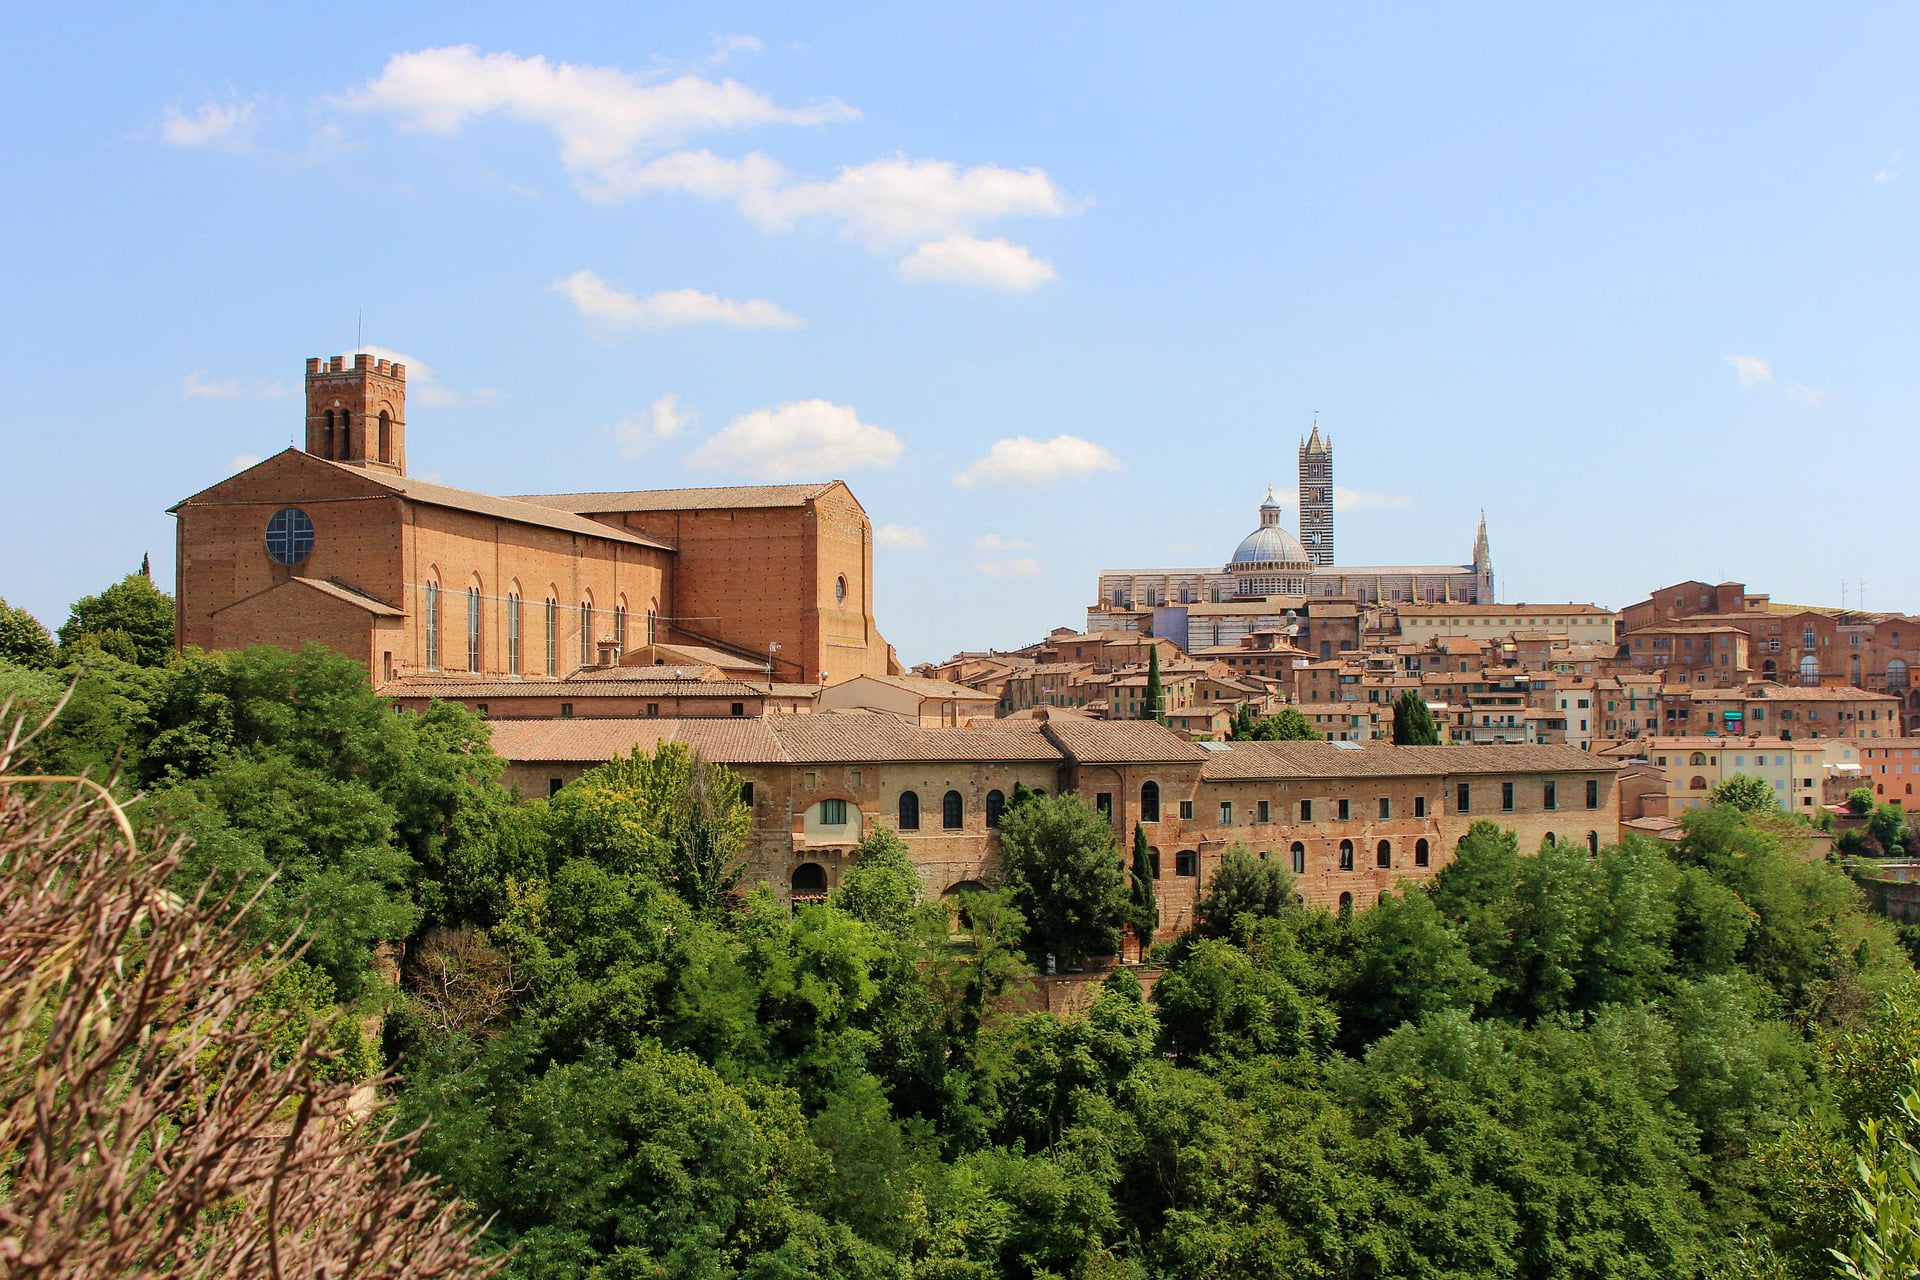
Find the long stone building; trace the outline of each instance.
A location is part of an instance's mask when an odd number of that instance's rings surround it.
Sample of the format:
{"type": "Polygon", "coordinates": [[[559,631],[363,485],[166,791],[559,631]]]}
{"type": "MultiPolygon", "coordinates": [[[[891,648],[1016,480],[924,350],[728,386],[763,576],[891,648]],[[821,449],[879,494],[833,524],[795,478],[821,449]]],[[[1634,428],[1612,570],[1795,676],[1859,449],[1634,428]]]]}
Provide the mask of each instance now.
{"type": "Polygon", "coordinates": [[[1158,878],[1163,936],[1187,929],[1202,890],[1226,849],[1237,843],[1291,867],[1304,900],[1329,908],[1370,906],[1401,880],[1426,880],[1446,864],[1470,824],[1484,817],[1514,831],[1529,852],[1548,839],[1594,848],[1619,838],[1618,764],[1570,747],[1418,747],[1332,742],[1192,743],[1150,721],[1102,722],[1067,716],[1011,719],[980,727],[926,727],[868,715],[827,714],[751,719],[498,721],[492,725],[495,750],[509,761],[508,784],[524,794],[546,795],[614,755],[672,740],[737,770],[747,782],[753,818],[748,879],[798,901],[821,897],[837,884],[861,835],[877,824],[895,829],[905,839],[929,897],[977,887],[992,876],[1000,815],[1017,783],[1042,792],[1076,791],[1110,816],[1119,846],[1125,848],[1137,823],[1147,834],[1158,878]]]}
{"type": "Polygon", "coordinates": [[[418,674],[549,680],[655,641],[704,645],[765,669],[769,681],[813,683],[900,670],[873,617],[872,525],[844,482],[497,497],[422,481],[408,475],[405,365],[362,355],[307,360],[305,449],[290,448],[176,504],[178,643],[212,649],[316,641],[361,661],[378,684],[418,674]]]}

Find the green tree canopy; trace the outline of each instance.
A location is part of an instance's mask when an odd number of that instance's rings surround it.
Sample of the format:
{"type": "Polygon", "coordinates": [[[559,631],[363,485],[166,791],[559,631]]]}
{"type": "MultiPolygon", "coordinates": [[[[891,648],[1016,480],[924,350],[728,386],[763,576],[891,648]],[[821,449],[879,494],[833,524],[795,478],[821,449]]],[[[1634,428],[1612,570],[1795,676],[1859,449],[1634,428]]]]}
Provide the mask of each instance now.
{"type": "Polygon", "coordinates": [[[1134,831],[1133,852],[1129,878],[1129,894],[1130,910],[1128,922],[1135,931],[1143,953],[1150,944],[1159,925],[1159,912],[1156,898],[1151,853],[1143,827],[1136,823],[1134,831]]]}
{"type": "Polygon", "coordinates": [[[1293,707],[1283,707],[1276,713],[1258,718],[1252,725],[1251,739],[1258,741],[1323,741],[1326,735],[1316,728],[1304,713],[1293,707]]]}
{"type": "Polygon", "coordinates": [[[1158,648],[1156,643],[1149,651],[1149,664],[1140,718],[1156,720],[1165,724],[1165,710],[1158,648]]]}
{"type": "Polygon", "coordinates": [[[1710,793],[1709,802],[1713,805],[1728,805],[1749,813],[1761,813],[1775,811],[1779,807],[1774,790],[1763,778],[1742,774],[1734,774],[1717,785],[1710,793]]]}
{"type": "Polygon", "coordinates": [[[1203,937],[1225,937],[1234,934],[1237,919],[1245,913],[1258,918],[1277,918],[1296,908],[1293,875],[1278,862],[1259,857],[1243,844],[1235,844],[1224,851],[1196,910],[1196,930],[1203,937]]]}
{"type": "Polygon", "coordinates": [[[1109,821],[1075,793],[1037,798],[1004,814],[1000,831],[1000,877],[1026,921],[1031,952],[1075,959],[1116,953],[1121,925],[1129,919],[1129,904],[1121,860],[1109,821]]]}
{"type": "Polygon", "coordinates": [[[164,665],[173,656],[175,615],[173,598],[158,590],[148,576],[135,572],[96,596],[84,597],[73,605],[69,619],[59,628],[58,635],[62,650],[81,647],[90,636],[109,651],[130,646],[130,651],[117,654],[143,666],[164,665]],[[122,642],[115,633],[126,637],[122,642]]]}
{"type": "Polygon", "coordinates": [[[45,669],[54,665],[56,654],[55,647],[46,627],[24,609],[9,606],[4,598],[0,596],[0,661],[34,669],[45,669]]]}
{"type": "Polygon", "coordinates": [[[1393,721],[1392,739],[1395,745],[1441,745],[1442,738],[1425,699],[1417,689],[1408,689],[1397,698],[1393,706],[1393,721]]]}

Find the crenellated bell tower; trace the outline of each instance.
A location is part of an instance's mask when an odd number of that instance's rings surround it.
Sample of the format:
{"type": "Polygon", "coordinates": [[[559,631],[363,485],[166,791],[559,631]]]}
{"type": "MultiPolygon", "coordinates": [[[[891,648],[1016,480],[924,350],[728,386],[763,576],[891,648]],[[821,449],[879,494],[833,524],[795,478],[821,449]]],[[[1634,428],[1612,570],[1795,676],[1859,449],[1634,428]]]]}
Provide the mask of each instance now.
{"type": "Polygon", "coordinates": [[[405,364],[356,352],[351,369],[343,356],[306,360],[306,452],[327,460],[405,475],[405,364]]]}

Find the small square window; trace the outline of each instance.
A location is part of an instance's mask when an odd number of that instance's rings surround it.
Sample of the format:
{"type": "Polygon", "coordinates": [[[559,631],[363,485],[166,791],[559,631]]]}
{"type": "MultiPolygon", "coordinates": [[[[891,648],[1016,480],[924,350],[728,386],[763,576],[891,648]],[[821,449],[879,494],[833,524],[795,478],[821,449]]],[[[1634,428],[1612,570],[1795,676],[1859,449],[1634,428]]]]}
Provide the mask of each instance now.
{"type": "Polygon", "coordinates": [[[1380,819],[1390,819],[1392,815],[1391,812],[1391,800],[1387,797],[1381,797],[1378,801],[1378,815],[1380,819]]]}
{"type": "Polygon", "coordinates": [[[1350,819],[1350,801],[1346,798],[1342,798],[1337,801],[1337,818],[1340,820],[1346,820],[1350,819]]]}
{"type": "Polygon", "coordinates": [[[560,716],[563,718],[571,718],[573,715],[573,704],[569,703],[562,703],[560,706],[560,716]]]}
{"type": "Polygon", "coordinates": [[[1423,818],[1427,816],[1427,804],[1425,796],[1416,796],[1413,801],[1414,809],[1414,817],[1419,818],[1423,818]]]}
{"type": "Polygon", "coordinates": [[[1182,820],[1192,820],[1194,815],[1194,802],[1190,800],[1183,800],[1179,802],[1179,815],[1182,820]]]}
{"type": "Polygon", "coordinates": [[[1231,825],[1232,821],[1232,809],[1233,807],[1231,802],[1221,802],[1219,806],[1219,820],[1221,825],[1231,825]]]}

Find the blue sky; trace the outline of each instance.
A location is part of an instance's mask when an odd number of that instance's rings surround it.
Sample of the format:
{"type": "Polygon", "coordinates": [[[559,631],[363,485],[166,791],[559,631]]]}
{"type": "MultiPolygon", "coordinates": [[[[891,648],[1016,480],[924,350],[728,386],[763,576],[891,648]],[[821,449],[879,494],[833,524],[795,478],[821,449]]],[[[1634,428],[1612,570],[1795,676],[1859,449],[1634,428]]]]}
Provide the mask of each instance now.
{"type": "Polygon", "coordinates": [[[172,503],[298,435],[303,358],[372,346],[410,358],[409,461],[416,474],[497,493],[844,477],[876,525],[879,622],[910,663],[964,647],[1013,646],[1082,620],[1100,568],[1219,564],[1249,527],[1268,483],[1291,495],[1295,447],[1316,409],[1337,450],[1340,559],[1353,564],[1463,560],[1485,507],[1504,600],[1628,602],[1682,577],[1736,578],[1785,600],[1837,603],[1920,610],[1910,530],[1920,241],[1916,236],[1920,12],[1909,6],[1206,6],[761,6],[706,3],[535,10],[523,5],[28,9],[13,16],[0,148],[0,322],[11,362],[0,465],[0,593],[57,625],[68,603],[153,555],[156,579],[172,581],[172,503]]]}

